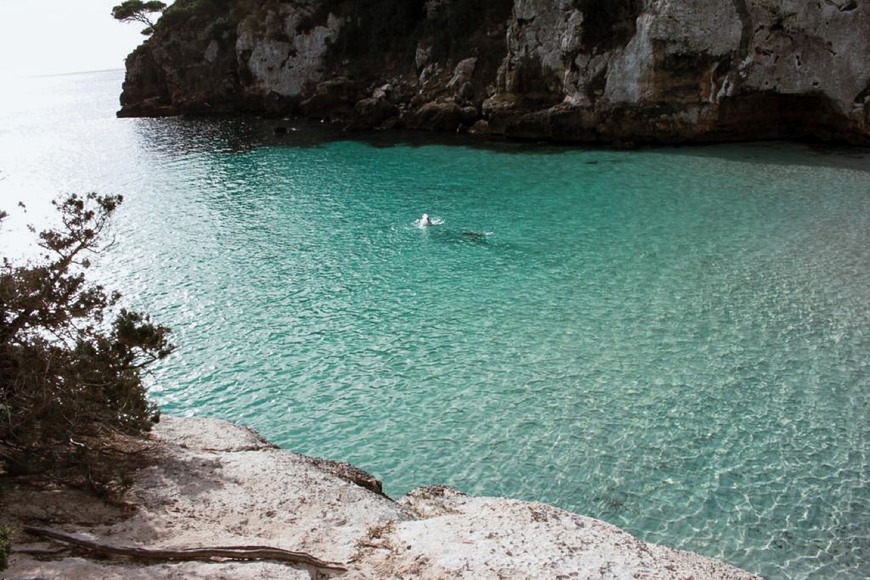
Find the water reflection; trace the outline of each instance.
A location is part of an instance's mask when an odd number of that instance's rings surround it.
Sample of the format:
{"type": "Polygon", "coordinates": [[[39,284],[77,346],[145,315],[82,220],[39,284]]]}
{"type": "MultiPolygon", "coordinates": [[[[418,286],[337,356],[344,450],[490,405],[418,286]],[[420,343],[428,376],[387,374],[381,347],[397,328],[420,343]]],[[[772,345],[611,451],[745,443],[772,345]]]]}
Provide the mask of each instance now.
{"type": "Polygon", "coordinates": [[[143,149],[165,155],[187,155],[195,153],[229,154],[242,153],[261,147],[284,146],[292,148],[307,147],[319,147],[330,141],[353,138],[350,134],[343,132],[339,126],[312,122],[301,119],[286,120],[278,119],[264,119],[247,116],[214,118],[206,117],[180,117],[141,119],[133,119],[137,136],[143,149]]]}

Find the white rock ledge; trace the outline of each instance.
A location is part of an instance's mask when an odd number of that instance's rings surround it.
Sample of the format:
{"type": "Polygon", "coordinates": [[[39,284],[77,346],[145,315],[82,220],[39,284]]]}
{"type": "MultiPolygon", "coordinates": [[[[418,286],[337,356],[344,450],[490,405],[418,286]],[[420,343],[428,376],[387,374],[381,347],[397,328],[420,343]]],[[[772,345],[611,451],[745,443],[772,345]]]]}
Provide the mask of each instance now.
{"type": "Polygon", "coordinates": [[[274,562],[217,561],[144,564],[121,559],[105,560],[66,557],[41,561],[25,554],[12,554],[8,578],[226,578],[239,579],[336,577],[341,578],[575,578],[746,579],[758,577],[732,566],[696,554],[646,543],[611,525],[540,503],[495,498],[469,497],[443,486],[416,489],[396,502],[335,475],[314,460],[275,447],[249,429],[218,420],[164,417],[153,433],[165,451],[157,465],[142,470],[124,500],[136,506],[129,517],[109,523],[67,523],[59,527],[113,545],[166,548],[242,545],[265,545],[308,553],[323,560],[345,563],[348,572],[325,572],[274,562]]]}

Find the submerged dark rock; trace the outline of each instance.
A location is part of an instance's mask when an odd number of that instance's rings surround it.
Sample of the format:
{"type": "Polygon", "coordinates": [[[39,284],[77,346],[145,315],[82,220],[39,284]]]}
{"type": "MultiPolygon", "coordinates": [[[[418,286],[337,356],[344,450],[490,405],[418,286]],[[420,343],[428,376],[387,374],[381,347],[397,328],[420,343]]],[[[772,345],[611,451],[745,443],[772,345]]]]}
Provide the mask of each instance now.
{"type": "Polygon", "coordinates": [[[354,129],[394,128],[473,133],[562,142],[678,143],[771,138],[815,139],[869,145],[870,135],[870,3],[786,0],[773,5],[762,0],[715,1],[637,0],[500,0],[484,3],[468,0],[305,0],[262,3],[249,0],[178,0],[161,18],[152,37],[129,56],[119,115],[240,114],[295,115],[340,122],[354,129]]]}

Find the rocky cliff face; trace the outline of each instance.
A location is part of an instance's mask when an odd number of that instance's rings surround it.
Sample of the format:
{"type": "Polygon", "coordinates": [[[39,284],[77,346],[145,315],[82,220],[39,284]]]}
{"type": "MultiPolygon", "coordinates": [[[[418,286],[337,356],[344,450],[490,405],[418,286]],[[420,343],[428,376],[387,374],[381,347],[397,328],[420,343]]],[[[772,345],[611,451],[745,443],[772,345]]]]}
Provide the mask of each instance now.
{"type": "Polygon", "coordinates": [[[159,21],[155,34],[128,58],[120,116],[137,116],[206,113],[247,113],[306,116],[342,122],[353,128],[399,127],[444,131],[460,131],[557,141],[667,143],[766,138],[813,138],[870,145],[870,3],[850,0],[500,0],[484,3],[467,0],[270,0],[178,0],[159,21]]]}

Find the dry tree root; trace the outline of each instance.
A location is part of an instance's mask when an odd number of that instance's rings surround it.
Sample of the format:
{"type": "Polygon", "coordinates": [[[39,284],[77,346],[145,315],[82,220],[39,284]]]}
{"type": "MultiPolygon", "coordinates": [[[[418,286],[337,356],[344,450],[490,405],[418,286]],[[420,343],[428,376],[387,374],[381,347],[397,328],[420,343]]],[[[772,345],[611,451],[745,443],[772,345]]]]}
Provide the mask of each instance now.
{"type": "Polygon", "coordinates": [[[345,572],[347,568],[339,563],[325,561],[303,552],[297,552],[266,546],[229,546],[175,549],[150,549],[135,547],[115,546],[84,539],[74,535],[50,529],[30,526],[24,526],[23,531],[32,535],[60,541],[104,555],[125,556],[138,559],[166,561],[193,560],[209,560],[215,558],[222,558],[240,560],[272,560],[309,566],[322,570],[345,572]]]}

